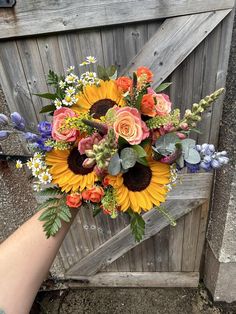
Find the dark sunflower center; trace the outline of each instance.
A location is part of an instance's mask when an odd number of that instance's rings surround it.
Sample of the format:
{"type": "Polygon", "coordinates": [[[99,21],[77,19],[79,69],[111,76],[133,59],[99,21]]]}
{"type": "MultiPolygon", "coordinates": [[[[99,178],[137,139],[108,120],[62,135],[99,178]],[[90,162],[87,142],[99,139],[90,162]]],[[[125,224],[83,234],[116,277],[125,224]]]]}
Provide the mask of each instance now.
{"type": "Polygon", "coordinates": [[[75,174],[85,175],[93,171],[93,167],[89,168],[84,168],[82,165],[84,161],[87,157],[85,154],[81,155],[76,147],[72,149],[69,155],[67,160],[69,169],[75,174]]]}
{"type": "Polygon", "coordinates": [[[123,176],[123,182],[126,187],[131,191],[141,191],[147,188],[150,183],[152,176],[152,172],[150,168],[139,163],[136,163],[134,167],[129,169],[128,172],[124,173],[123,176]]]}
{"type": "Polygon", "coordinates": [[[105,116],[106,112],[111,108],[116,105],[117,105],[116,102],[110,99],[102,99],[100,100],[99,100],[92,105],[90,109],[90,113],[95,119],[99,119],[101,116],[105,116]]]}

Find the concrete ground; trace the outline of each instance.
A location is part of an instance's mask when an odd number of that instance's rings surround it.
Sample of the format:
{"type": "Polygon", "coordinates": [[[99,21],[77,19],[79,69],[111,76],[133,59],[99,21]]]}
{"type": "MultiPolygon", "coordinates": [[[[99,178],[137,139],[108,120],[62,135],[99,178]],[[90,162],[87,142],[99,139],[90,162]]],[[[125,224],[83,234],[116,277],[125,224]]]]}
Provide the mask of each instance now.
{"type": "Polygon", "coordinates": [[[39,293],[32,309],[31,314],[65,314],[69,313],[74,314],[124,314],[197,314],[201,313],[206,314],[236,314],[236,304],[213,304],[209,298],[207,291],[202,288],[150,288],[120,288],[112,289],[102,288],[96,289],[79,289],[39,293]]]}

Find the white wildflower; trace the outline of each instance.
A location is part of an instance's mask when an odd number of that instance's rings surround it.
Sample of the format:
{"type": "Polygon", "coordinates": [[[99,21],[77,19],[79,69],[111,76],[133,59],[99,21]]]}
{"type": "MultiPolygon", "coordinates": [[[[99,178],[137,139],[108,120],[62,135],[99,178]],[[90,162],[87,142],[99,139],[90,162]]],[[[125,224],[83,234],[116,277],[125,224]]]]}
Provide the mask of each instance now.
{"type": "Polygon", "coordinates": [[[38,182],[33,185],[33,189],[35,192],[39,192],[43,189],[42,188],[39,182],[38,182]]]}
{"type": "Polygon", "coordinates": [[[68,87],[65,91],[68,96],[69,94],[69,96],[74,94],[75,92],[75,88],[73,87],[68,87]]]}
{"type": "Polygon", "coordinates": [[[62,89],[64,89],[66,85],[66,82],[65,82],[61,80],[59,83],[59,87],[62,89]]]}
{"type": "Polygon", "coordinates": [[[84,59],[90,64],[91,63],[96,63],[97,61],[95,57],[93,56],[88,56],[84,59]]]}
{"type": "Polygon", "coordinates": [[[18,160],[16,162],[16,167],[17,169],[21,169],[23,166],[22,161],[18,160]]]}
{"type": "Polygon", "coordinates": [[[39,175],[39,179],[42,184],[47,184],[51,182],[52,180],[52,176],[48,171],[48,170],[44,172],[43,172],[39,175]]]}
{"type": "Polygon", "coordinates": [[[75,102],[76,104],[76,98],[72,96],[68,95],[66,95],[64,99],[63,98],[62,102],[65,106],[69,106],[69,107],[73,105],[75,102]]]}
{"type": "Polygon", "coordinates": [[[69,66],[71,67],[67,68],[67,72],[71,72],[74,71],[75,67],[76,66],[69,66]]]}
{"type": "Polygon", "coordinates": [[[62,105],[62,103],[57,97],[54,102],[54,104],[56,107],[56,109],[60,109],[62,105]]]}
{"type": "Polygon", "coordinates": [[[71,73],[72,74],[67,75],[65,79],[65,81],[69,84],[75,83],[78,79],[79,78],[75,75],[71,73]]]}

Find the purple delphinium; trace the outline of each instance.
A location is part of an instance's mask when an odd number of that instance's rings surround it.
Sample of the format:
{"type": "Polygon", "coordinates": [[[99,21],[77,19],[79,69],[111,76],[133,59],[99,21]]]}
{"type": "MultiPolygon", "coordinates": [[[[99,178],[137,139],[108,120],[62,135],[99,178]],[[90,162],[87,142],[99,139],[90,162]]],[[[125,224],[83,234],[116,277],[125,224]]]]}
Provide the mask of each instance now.
{"type": "Polygon", "coordinates": [[[35,145],[38,148],[44,151],[49,151],[53,148],[50,146],[46,146],[45,143],[47,140],[51,139],[51,135],[52,127],[51,123],[47,121],[43,121],[38,124],[38,130],[41,136],[37,141],[35,145]]]}
{"type": "Polygon", "coordinates": [[[17,112],[13,112],[11,115],[11,120],[15,129],[22,131],[26,130],[25,129],[25,121],[23,117],[17,112]]]}
{"type": "Polygon", "coordinates": [[[38,126],[38,130],[42,136],[43,137],[47,138],[51,137],[52,126],[50,122],[46,121],[43,121],[39,123],[38,126]]]}

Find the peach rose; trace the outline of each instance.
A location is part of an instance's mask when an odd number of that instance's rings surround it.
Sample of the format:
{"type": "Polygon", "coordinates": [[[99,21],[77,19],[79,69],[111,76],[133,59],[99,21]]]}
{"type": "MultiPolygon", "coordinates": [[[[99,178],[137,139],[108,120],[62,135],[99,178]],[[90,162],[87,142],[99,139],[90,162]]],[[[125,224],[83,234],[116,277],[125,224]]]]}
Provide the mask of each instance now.
{"type": "Polygon", "coordinates": [[[53,139],[57,141],[61,141],[72,142],[76,140],[77,134],[78,133],[76,129],[63,129],[63,128],[66,118],[70,117],[74,117],[77,115],[72,110],[68,108],[62,107],[62,108],[55,110],[53,118],[52,127],[52,135],[53,139]]]}
{"type": "Polygon", "coordinates": [[[98,186],[95,186],[90,189],[88,189],[82,192],[82,196],[84,200],[90,201],[95,203],[99,203],[104,195],[104,191],[102,187],[98,186]]]}
{"type": "Polygon", "coordinates": [[[155,103],[156,103],[155,107],[156,109],[157,115],[161,116],[165,116],[169,114],[171,110],[171,103],[168,95],[164,94],[152,94],[152,95],[154,98],[155,103]]]}
{"type": "Polygon", "coordinates": [[[66,198],[66,203],[69,207],[76,208],[82,205],[82,197],[80,193],[72,193],[74,194],[67,195],[66,198]]]}
{"type": "Polygon", "coordinates": [[[149,131],[145,123],[141,120],[141,116],[139,112],[136,108],[126,107],[122,108],[117,108],[116,111],[116,120],[113,125],[113,127],[117,137],[121,136],[122,137],[128,142],[132,145],[138,144],[143,140],[149,136],[149,131]]]}
{"type": "Polygon", "coordinates": [[[132,85],[132,80],[128,77],[119,77],[116,81],[117,86],[119,91],[123,93],[124,93],[130,90],[130,89],[132,85]]]}
{"type": "Polygon", "coordinates": [[[142,97],[141,106],[141,112],[144,116],[145,115],[153,117],[156,115],[155,104],[153,96],[151,94],[147,94],[142,97]]]}
{"type": "Polygon", "coordinates": [[[137,70],[137,77],[141,77],[142,76],[144,77],[146,82],[151,82],[153,77],[153,74],[149,68],[142,66],[143,67],[139,67],[137,70]]]}

